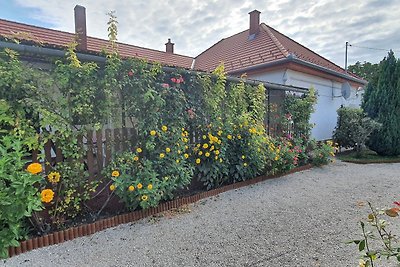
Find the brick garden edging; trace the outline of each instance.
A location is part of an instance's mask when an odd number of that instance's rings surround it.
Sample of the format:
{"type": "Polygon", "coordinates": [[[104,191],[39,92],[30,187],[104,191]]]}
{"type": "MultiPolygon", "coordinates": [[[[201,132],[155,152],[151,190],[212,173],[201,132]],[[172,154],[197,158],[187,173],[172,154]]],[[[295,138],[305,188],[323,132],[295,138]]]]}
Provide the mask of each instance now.
{"type": "Polygon", "coordinates": [[[85,224],[75,227],[34,238],[20,242],[20,247],[9,247],[9,257],[10,257],[39,248],[45,247],[57,244],[80,237],[90,235],[108,228],[114,227],[118,225],[132,222],[184,205],[194,203],[202,199],[220,194],[221,193],[246,186],[258,183],[266,180],[281,177],[293,173],[309,169],[313,166],[309,164],[291,170],[291,171],[285,173],[269,176],[265,175],[252,179],[228,185],[208,191],[203,192],[190,196],[184,197],[161,203],[156,207],[143,210],[134,211],[129,213],[118,215],[97,221],[89,224],[85,224]]]}

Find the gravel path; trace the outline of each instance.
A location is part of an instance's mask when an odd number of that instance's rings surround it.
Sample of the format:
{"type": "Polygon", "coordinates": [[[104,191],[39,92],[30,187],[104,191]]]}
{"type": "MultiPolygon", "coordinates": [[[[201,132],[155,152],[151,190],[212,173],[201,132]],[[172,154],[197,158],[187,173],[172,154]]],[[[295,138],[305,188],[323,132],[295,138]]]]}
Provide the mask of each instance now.
{"type": "MultiPolygon", "coordinates": [[[[186,266],[269,266],[358,266],[358,251],[354,245],[347,245],[343,242],[360,233],[357,223],[359,219],[367,214],[367,206],[359,207],[358,201],[370,200],[378,207],[384,207],[400,199],[398,188],[400,177],[400,164],[383,164],[357,165],[338,161],[328,166],[313,169],[262,182],[252,186],[224,193],[218,196],[203,200],[190,206],[191,212],[155,219],[145,219],[135,223],[118,226],[90,236],[80,238],[57,245],[32,251],[1,262],[0,266],[186,266]]],[[[378,266],[388,266],[386,262],[378,266]]]]}

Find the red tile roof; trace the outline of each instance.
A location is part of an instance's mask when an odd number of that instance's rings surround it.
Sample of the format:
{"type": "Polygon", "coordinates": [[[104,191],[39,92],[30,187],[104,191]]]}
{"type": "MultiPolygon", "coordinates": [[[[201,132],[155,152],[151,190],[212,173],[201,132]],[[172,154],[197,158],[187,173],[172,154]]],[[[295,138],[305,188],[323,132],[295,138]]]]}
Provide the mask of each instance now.
{"type": "MultiPolygon", "coordinates": [[[[46,46],[61,48],[65,48],[75,38],[75,34],[66,32],[49,29],[0,19],[0,37],[12,39],[15,37],[18,39],[32,42],[46,46]]],[[[161,51],[150,49],[122,43],[118,43],[118,48],[122,57],[135,57],[147,60],[153,62],[159,62],[164,65],[186,68],[187,69],[191,68],[193,60],[192,57],[168,53],[161,51]]],[[[105,48],[109,46],[109,41],[92,37],[88,37],[87,44],[88,52],[95,53],[99,53],[105,48]]]]}
{"type": "Polygon", "coordinates": [[[194,68],[201,70],[212,71],[222,62],[224,63],[226,72],[232,72],[266,63],[271,63],[294,56],[298,59],[344,74],[345,70],[328,60],[279,32],[266,24],[261,23],[259,32],[254,39],[249,40],[249,29],[227,38],[223,39],[196,57],[194,68]]]}

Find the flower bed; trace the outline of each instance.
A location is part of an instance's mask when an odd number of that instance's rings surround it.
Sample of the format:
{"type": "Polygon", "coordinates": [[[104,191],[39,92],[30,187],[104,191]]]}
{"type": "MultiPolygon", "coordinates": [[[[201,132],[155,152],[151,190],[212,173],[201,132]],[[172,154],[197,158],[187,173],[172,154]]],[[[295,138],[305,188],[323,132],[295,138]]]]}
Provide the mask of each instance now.
{"type": "Polygon", "coordinates": [[[276,178],[293,173],[306,170],[313,167],[309,164],[291,170],[288,172],[283,174],[267,176],[260,176],[256,178],[228,185],[215,189],[190,196],[184,197],[161,203],[156,207],[148,209],[144,209],[115,216],[97,221],[89,224],[85,224],[75,227],[37,237],[20,242],[18,246],[9,248],[8,251],[10,257],[39,248],[46,247],[84,236],[91,235],[97,232],[122,224],[133,222],[171,209],[178,208],[183,205],[194,203],[202,199],[217,195],[221,193],[261,182],[270,179],[276,178]]]}

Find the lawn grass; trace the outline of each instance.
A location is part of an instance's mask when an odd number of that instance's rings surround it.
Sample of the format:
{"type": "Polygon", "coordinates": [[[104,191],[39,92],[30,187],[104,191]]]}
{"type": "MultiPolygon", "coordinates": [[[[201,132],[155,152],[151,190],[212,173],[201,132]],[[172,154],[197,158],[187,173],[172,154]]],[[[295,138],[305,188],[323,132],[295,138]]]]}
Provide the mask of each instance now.
{"type": "Polygon", "coordinates": [[[347,162],[357,163],[359,164],[380,163],[400,163],[400,156],[381,156],[376,153],[376,152],[369,150],[365,150],[360,157],[356,152],[352,150],[348,150],[340,153],[338,153],[336,157],[340,160],[347,162]]]}

